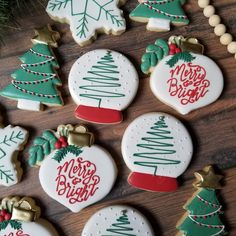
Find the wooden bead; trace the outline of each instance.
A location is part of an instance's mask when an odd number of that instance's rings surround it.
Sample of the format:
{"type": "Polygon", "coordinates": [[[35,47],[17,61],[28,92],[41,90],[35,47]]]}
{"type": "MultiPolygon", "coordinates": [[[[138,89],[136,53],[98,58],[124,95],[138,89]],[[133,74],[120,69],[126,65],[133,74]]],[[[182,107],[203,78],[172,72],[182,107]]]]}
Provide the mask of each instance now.
{"type": "Polygon", "coordinates": [[[215,10],[214,6],[210,5],[207,5],[209,6],[205,7],[203,12],[204,16],[208,18],[215,14],[215,10]]]}
{"type": "Polygon", "coordinates": [[[216,26],[214,30],[215,35],[220,36],[221,36],[226,33],[226,26],[224,24],[220,24],[216,26]]]}
{"type": "Polygon", "coordinates": [[[220,22],[221,20],[219,15],[212,15],[209,19],[209,25],[213,27],[218,26],[216,25],[220,24],[220,22]]]}
{"type": "Polygon", "coordinates": [[[220,38],[220,41],[222,45],[229,45],[232,41],[233,39],[231,34],[227,33],[223,34],[220,38]]]}
{"type": "Polygon", "coordinates": [[[198,4],[200,8],[204,8],[208,6],[210,4],[210,0],[198,0],[198,4]]]}
{"type": "Polygon", "coordinates": [[[234,41],[232,42],[228,45],[227,49],[229,53],[234,54],[236,53],[236,42],[234,41]]]}

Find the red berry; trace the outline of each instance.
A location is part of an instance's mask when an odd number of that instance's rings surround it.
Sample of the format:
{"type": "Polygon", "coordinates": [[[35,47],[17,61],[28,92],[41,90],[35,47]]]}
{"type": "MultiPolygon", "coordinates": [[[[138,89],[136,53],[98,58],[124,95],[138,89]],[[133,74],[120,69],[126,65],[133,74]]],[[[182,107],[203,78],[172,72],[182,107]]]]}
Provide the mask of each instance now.
{"type": "Polygon", "coordinates": [[[0,222],[3,222],[5,220],[3,216],[0,216],[0,222]]]}
{"type": "Polygon", "coordinates": [[[169,53],[169,55],[174,55],[175,54],[175,50],[170,50],[169,53]]]}
{"type": "Polygon", "coordinates": [[[5,221],[9,221],[11,219],[12,215],[10,213],[6,213],[4,217],[5,221]]]}
{"type": "Polygon", "coordinates": [[[180,48],[176,48],[175,51],[175,53],[180,53],[181,51],[181,49],[180,48]]]}
{"type": "Polygon", "coordinates": [[[177,48],[176,44],[171,43],[169,46],[170,51],[171,50],[175,50],[177,48]]]}
{"type": "Polygon", "coordinates": [[[59,139],[59,141],[63,143],[63,142],[67,142],[67,138],[65,136],[61,136],[59,139]]]}
{"type": "Polygon", "coordinates": [[[7,211],[4,209],[0,211],[0,216],[3,216],[7,214],[7,211]]]}
{"type": "Polygon", "coordinates": [[[66,148],[68,145],[68,143],[66,142],[62,142],[61,145],[62,148],[66,148]]]}
{"type": "Polygon", "coordinates": [[[62,147],[62,143],[58,140],[55,144],[54,147],[55,145],[55,149],[60,149],[62,147]]]}

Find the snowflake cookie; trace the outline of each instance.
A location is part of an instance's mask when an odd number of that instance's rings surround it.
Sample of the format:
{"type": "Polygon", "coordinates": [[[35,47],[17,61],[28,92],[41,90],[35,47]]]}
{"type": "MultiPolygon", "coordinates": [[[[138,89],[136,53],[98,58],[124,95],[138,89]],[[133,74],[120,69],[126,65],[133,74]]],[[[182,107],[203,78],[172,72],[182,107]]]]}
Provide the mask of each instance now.
{"type": "Polygon", "coordinates": [[[100,210],[93,215],[86,224],[82,232],[82,236],[109,236],[114,235],[141,236],[155,236],[154,232],[150,224],[146,218],[139,212],[135,209],[128,206],[122,205],[114,205],[107,207],[100,210]]]}
{"type": "Polygon", "coordinates": [[[8,125],[8,126],[4,128],[0,126],[0,185],[9,186],[11,186],[19,182],[21,178],[23,172],[17,159],[17,151],[23,150],[25,144],[26,144],[28,137],[28,131],[27,131],[22,128],[17,126],[15,127],[8,125]]]}
{"type": "Polygon", "coordinates": [[[73,212],[78,212],[84,208],[104,198],[110,191],[116,179],[117,173],[117,168],[110,154],[100,146],[94,144],[94,138],[93,134],[89,132],[85,126],[80,125],[76,126],[68,125],[60,125],[56,132],[52,130],[47,130],[43,132],[42,136],[35,139],[34,144],[29,151],[30,156],[29,163],[32,166],[40,166],[39,176],[40,182],[45,192],[54,199],[68,208],[73,212]]]}
{"type": "Polygon", "coordinates": [[[69,89],[73,99],[78,106],[75,111],[75,116],[80,119],[95,123],[108,124],[120,123],[123,119],[122,113],[121,111],[128,107],[134,98],[137,92],[139,82],[138,75],[134,66],[126,57],[119,53],[114,51],[103,49],[91,51],[85,54],[76,61],[72,67],[69,76],[69,89]]]}
{"type": "Polygon", "coordinates": [[[121,148],[123,157],[126,164],[132,172],[129,176],[128,179],[129,184],[133,186],[144,190],[165,192],[177,190],[178,184],[176,178],[182,174],[187,168],[191,160],[193,152],[193,146],[191,138],[187,130],[181,122],[174,117],[165,113],[154,112],[142,115],[134,120],[127,128],[123,136],[121,148]]]}
{"type": "Polygon", "coordinates": [[[161,101],[174,108],[180,113],[184,115],[196,109],[209,105],[218,99],[222,92],[224,84],[223,75],[220,69],[216,63],[208,57],[203,55],[204,49],[203,45],[200,44],[196,38],[185,38],[181,36],[171,36],[168,42],[162,39],[158,39],[154,44],[148,45],[146,52],[142,57],[142,61],[141,68],[144,73],[147,74],[151,73],[150,84],[151,89],[156,97],[161,101]]]}
{"type": "Polygon", "coordinates": [[[21,198],[17,196],[15,197],[6,197],[2,199],[0,207],[0,235],[7,236],[58,236],[58,234],[51,224],[45,220],[40,218],[41,211],[39,207],[35,203],[35,202],[32,198],[26,197],[21,198]]]}
{"type": "Polygon", "coordinates": [[[74,39],[80,46],[84,46],[92,42],[92,40],[96,39],[97,33],[103,32],[107,34],[119,35],[125,31],[126,27],[125,19],[123,17],[123,13],[118,7],[126,2],[123,0],[79,0],[81,1],[73,0],[49,0],[46,10],[50,17],[55,20],[64,23],[70,24],[70,28],[74,39]]]}

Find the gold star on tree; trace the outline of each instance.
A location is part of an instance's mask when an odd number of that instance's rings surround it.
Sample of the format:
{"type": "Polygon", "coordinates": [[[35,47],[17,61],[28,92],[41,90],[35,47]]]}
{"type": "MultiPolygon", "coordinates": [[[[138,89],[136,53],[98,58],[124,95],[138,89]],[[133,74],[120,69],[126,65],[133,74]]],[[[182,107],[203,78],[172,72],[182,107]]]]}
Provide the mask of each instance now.
{"type": "Polygon", "coordinates": [[[53,47],[57,47],[58,46],[57,41],[58,40],[60,39],[60,35],[59,32],[52,30],[51,26],[48,24],[49,25],[39,28],[37,28],[33,31],[35,31],[35,35],[32,39],[32,42],[35,43],[41,43],[46,44],[53,47]]]}
{"type": "Polygon", "coordinates": [[[205,188],[216,189],[220,189],[221,187],[220,180],[224,177],[220,175],[216,175],[212,166],[207,166],[203,168],[203,170],[198,171],[194,173],[194,174],[196,178],[196,182],[192,185],[197,188],[205,188]]]}

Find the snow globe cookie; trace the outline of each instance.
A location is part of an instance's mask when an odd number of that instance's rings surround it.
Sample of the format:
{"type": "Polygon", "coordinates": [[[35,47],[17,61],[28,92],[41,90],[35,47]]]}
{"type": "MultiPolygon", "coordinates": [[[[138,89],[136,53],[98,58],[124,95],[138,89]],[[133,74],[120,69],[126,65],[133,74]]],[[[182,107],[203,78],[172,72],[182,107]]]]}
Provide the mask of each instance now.
{"type": "Polygon", "coordinates": [[[165,192],[174,191],[178,188],[178,184],[176,178],[184,172],[188,166],[191,160],[193,152],[193,146],[191,138],[187,130],[180,121],[172,116],[165,113],[154,112],[145,114],[135,119],[128,127],[123,135],[122,144],[122,153],[125,163],[132,172],[129,176],[128,179],[129,184],[133,186],[144,190],[165,192]]]}
{"type": "Polygon", "coordinates": [[[57,88],[62,85],[62,83],[56,71],[60,67],[53,52],[52,47],[57,47],[57,40],[61,37],[57,31],[52,30],[50,24],[41,28],[35,29],[35,36],[32,40],[33,44],[34,44],[32,48],[25,53],[20,57],[21,63],[20,68],[15,71],[11,74],[12,79],[11,83],[0,91],[0,95],[18,101],[17,107],[24,110],[39,111],[44,109],[44,105],[49,106],[62,106],[63,104],[62,98],[60,93],[57,88]]]}
{"type": "Polygon", "coordinates": [[[196,109],[209,105],[218,99],[222,92],[224,84],[222,72],[215,62],[206,56],[202,55],[204,50],[203,46],[194,38],[185,38],[181,36],[171,36],[168,42],[161,39],[159,39],[153,44],[148,46],[145,53],[142,58],[141,70],[146,74],[151,73],[150,84],[152,91],[157,98],[168,105],[172,107],[180,113],[184,115],[196,109]]]}
{"type": "Polygon", "coordinates": [[[122,205],[111,205],[113,206],[106,207],[102,209],[97,212],[89,219],[84,228],[82,232],[82,236],[98,236],[102,235],[106,236],[111,235],[118,235],[141,236],[155,236],[154,232],[150,224],[144,216],[139,212],[135,209],[128,206],[122,205]]]}
{"type": "Polygon", "coordinates": [[[18,126],[15,127],[11,125],[5,126],[7,127],[2,127],[0,123],[0,185],[3,185],[8,187],[14,185],[19,182],[23,173],[22,169],[21,168],[20,162],[17,160],[18,152],[19,151],[23,150],[24,146],[26,143],[28,139],[28,131],[18,126]]]}
{"type": "Polygon", "coordinates": [[[189,24],[189,22],[188,18],[184,12],[183,7],[184,3],[185,5],[186,0],[139,0],[139,4],[130,14],[130,18],[135,21],[139,22],[148,23],[147,26],[147,30],[160,32],[169,31],[170,29],[170,24],[177,26],[181,26],[189,24]]]}
{"type": "Polygon", "coordinates": [[[100,146],[94,144],[94,136],[85,126],[81,125],[74,126],[70,125],[60,125],[57,130],[58,131],[48,130],[44,131],[41,137],[37,137],[34,141],[34,145],[29,149],[29,163],[31,166],[40,167],[39,174],[40,183],[45,192],[51,197],[68,208],[73,212],[78,212],[84,208],[102,199],[109,193],[113,186],[117,175],[117,168],[110,154],[100,146]]]}
{"type": "Polygon", "coordinates": [[[137,72],[133,65],[126,57],[119,53],[114,51],[103,49],[91,51],[85,54],[76,61],[72,67],[69,76],[69,87],[70,93],[73,99],[78,106],[75,112],[75,116],[79,119],[95,123],[108,124],[120,123],[123,118],[121,111],[128,107],[134,98],[137,92],[139,81],[137,72]]]}
{"type": "Polygon", "coordinates": [[[41,218],[40,219],[41,212],[40,208],[36,205],[34,200],[32,198],[26,197],[21,198],[17,196],[13,197],[6,197],[2,199],[0,207],[0,235],[9,236],[58,236],[58,234],[52,225],[47,221],[41,218]]]}
{"type": "Polygon", "coordinates": [[[61,1],[55,0],[49,0],[46,11],[53,20],[61,22],[70,24],[70,28],[74,39],[80,46],[84,46],[91,43],[97,37],[97,33],[103,33],[116,35],[120,35],[125,31],[126,27],[126,23],[123,17],[123,12],[118,8],[126,2],[126,0],[79,0],[81,1],[74,0],[70,1],[66,0],[61,1]]]}

